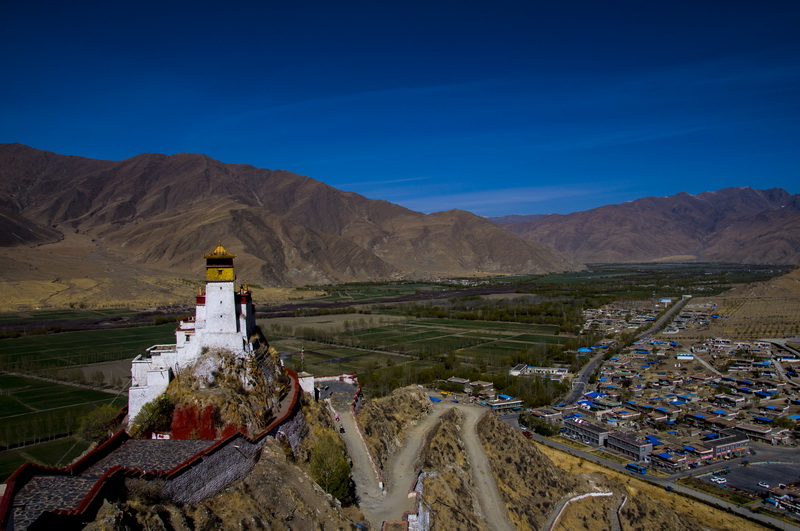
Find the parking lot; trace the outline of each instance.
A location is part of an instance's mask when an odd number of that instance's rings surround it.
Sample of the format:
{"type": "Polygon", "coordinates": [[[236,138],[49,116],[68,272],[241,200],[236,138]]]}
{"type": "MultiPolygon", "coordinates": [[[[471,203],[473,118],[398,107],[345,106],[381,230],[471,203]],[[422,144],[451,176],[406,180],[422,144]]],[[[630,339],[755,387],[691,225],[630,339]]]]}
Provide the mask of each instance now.
{"type": "Polygon", "coordinates": [[[727,475],[718,471],[714,474],[705,475],[700,478],[711,483],[711,478],[715,476],[725,478],[726,482],[723,486],[736,488],[760,495],[765,495],[769,492],[767,488],[760,487],[757,483],[762,482],[772,487],[776,487],[780,484],[788,485],[800,481],[800,465],[780,463],[762,464],[757,463],[746,466],[732,465],[727,475]]]}

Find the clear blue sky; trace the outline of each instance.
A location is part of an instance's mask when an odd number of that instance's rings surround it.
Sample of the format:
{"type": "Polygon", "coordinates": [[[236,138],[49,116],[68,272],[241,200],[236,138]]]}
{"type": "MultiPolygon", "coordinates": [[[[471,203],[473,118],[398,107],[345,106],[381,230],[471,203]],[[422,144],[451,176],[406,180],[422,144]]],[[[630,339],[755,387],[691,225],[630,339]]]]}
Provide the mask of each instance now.
{"type": "Polygon", "coordinates": [[[205,154],[222,161],[292,171],[371,198],[387,200],[424,212],[461,208],[483,215],[566,213],[653,195],[702,192],[730,186],[781,187],[798,194],[800,187],[800,0],[675,0],[470,2],[289,1],[229,2],[32,2],[6,2],[0,9],[0,43],[3,60],[0,82],[0,142],[18,142],[59,153],[118,161],[144,152],[205,154]]]}

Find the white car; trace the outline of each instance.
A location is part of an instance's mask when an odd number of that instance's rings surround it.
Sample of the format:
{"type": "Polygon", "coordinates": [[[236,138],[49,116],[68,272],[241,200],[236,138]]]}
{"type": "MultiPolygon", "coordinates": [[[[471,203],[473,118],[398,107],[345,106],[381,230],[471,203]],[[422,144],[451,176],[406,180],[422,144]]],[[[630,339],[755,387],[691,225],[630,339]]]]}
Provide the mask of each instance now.
{"type": "Polygon", "coordinates": [[[764,488],[769,489],[770,487],[770,485],[764,482],[758,482],[758,486],[764,488]]]}
{"type": "Polygon", "coordinates": [[[720,485],[727,483],[727,480],[724,478],[714,476],[709,480],[720,485]]]}

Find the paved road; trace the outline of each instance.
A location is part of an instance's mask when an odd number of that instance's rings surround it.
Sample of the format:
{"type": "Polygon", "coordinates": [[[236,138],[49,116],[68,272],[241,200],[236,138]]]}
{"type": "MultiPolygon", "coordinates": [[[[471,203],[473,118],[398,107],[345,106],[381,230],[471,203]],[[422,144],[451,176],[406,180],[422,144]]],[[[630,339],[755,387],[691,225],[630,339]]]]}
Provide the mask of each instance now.
{"type": "Polygon", "coordinates": [[[683,298],[677,302],[663,315],[646,330],[637,335],[637,339],[644,339],[652,335],[670,320],[671,320],[673,315],[681,311],[690,299],[685,299],[683,298]]]}
{"type": "Polygon", "coordinates": [[[575,404],[586,391],[586,387],[589,379],[596,367],[605,355],[605,350],[600,350],[583,368],[577,377],[573,378],[572,389],[565,399],[562,402],[566,404],[575,404]]]}
{"type": "MultiPolygon", "coordinates": [[[[720,499],[704,492],[689,488],[674,482],[681,477],[700,474],[705,469],[718,469],[723,468],[719,463],[705,467],[682,472],[671,476],[661,478],[650,476],[642,476],[636,475],[637,479],[650,482],[666,488],[667,486],[672,487],[673,491],[679,492],[701,500],[711,505],[723,508],[747,518],[751,518],[780,529],[795,530],[800,531],[800,527],[762,514],[753,513],[748,509],[720,499]]],[[[625,470],[624,465],[606,460],[589,453],[552,440],[534,433],[531,437],[536,441],[556,449],[593,462],[626,474],[631,473],[625,470]]],[[[745,458],[741,458],[724,462],[728,464],[736,464],[745,458]]]]}

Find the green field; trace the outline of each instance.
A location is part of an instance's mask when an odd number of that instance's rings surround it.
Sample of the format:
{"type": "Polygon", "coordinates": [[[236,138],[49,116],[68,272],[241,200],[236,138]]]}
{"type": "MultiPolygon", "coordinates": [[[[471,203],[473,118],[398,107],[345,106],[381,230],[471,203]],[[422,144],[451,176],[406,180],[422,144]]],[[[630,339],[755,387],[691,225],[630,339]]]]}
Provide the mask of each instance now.
{"type": "Polygon", "coordinates": [[[100,405],[107,404],[122,407],[127,401],[127,396],[113,394],[35,379],[8,375],[0,375],[0,447],[5,448],[12,446],[49,440],[71,434],[77,428],[80,417],[100,405]]]}
{"type": "Polygon", "coordinates": [[[130,358],[132,359],[153,344],[164,343],[174,343],[175,323],[163,324],[165,325],[69,332],[53,334],[26,336],[17,338],[0,340],[0,370],[19,372],[32,372],[84,365],[92,363],[130,358]]]}
{"type": "Polygon", "coordinates": [[[126,309],[84,310],[78,309],[66,309],[62,310],[40,310],[24,312],[0,313],[0,327],[10,323],[31,323],[56,320],[78,320],[108,318],[129,317],[135,315],[136,311],[126,309]]]}
{"type": "Polygon", "coordinates": [[[362,303],[370,301],[415,294],[421,292],[442,292],[446,294],[454,289],[440,284],[420,283],[410,283],[368,284],[361,284],[357,283],[324,288],[328,295],[315,300],[330,302],[345,302],[350,301],[362,303]]]}
{"type": "Polygon", "coordinates": [[[65,466],[81,455],[88,447],[88,443],[69,437],[63,438],[11,450],[0,452],[0,482],[6,478],[27,461],[46,466],[65,466]]]}
{"type": "MultiPolygon", "coordinates": [[[[347,373],[362,374],[379,366],[396,365],[406,364],[415,360],[411,358],[388,353],[378,353],[344,347],[329,346],[313,343],[307,343],[303,345],[305,349],[305,363],[301,364],[298,347],[295,341],[277,341],[270,343],[281,352],[289,352],[293,355],[285,361],[287,366],[298,371],[302,369],[318,376],[347,373]]],[[[423,365],[428,366],[430,362],[423,362],[423,365]]]]}
{"type": "MultiPolygon", "coordinates": [[[[405,322],[347,331],[334,332],[327,330],[317,330],[315,334],[309,334],[306,326],[304,337],[313,340],[325,340],[340,345],[402,353],[419,357],[442,356],[455,351],[460,357],[468,359],[473,349],[479,348],[480,356],[493,349],[497,355],[504,355],[539,346],[554,345],[563,345],[571,339],[568,335],[556,335],[558,326],[485,321],[448,319],[422,319],[410,318],[405,322]]],[[[262,324],[269,328],[268,321],[262,324]]]]}

